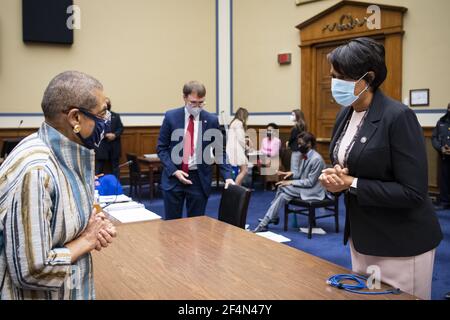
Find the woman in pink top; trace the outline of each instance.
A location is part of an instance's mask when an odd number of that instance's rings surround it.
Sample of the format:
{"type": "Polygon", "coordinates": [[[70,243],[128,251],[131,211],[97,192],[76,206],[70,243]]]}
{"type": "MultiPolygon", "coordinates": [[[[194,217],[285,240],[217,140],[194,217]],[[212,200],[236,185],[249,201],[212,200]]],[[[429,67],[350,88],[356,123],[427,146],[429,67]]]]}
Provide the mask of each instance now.
{"type": "Polygon", "coordinates": [[[278,138],[274,136],[272,138],[274,127],[270,126],[268,126],[267,131],[267,137],[264,138],[262,142],[262,147],[261,152],[265,155],[272,158],[278,156],[279,154],[280,149],[281,145],[281,140],[278,138]]]}
{"type": "Polygon", "coordinates": [[[278,126],[274,123],[270,123],[267,127],[267,136],[262,140],[261,149],[262,154],[264,155],[262,163],[266,169],[265,180],[266,186],[269,182],[272,186],[272,189],[275,189],[274,182],[278,182],[278,177],[277,172],[280,168],[279,167],[280,165],[279,156],[281,145],[281,141],[278,137],[278,126]]]}

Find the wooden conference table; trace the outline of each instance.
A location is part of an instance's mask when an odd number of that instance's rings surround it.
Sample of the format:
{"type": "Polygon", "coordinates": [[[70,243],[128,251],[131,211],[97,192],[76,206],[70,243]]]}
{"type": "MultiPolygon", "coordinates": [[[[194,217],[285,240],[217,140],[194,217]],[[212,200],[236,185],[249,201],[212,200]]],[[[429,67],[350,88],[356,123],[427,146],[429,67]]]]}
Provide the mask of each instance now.
{"type": "Polygon", "coordinates": [[[406,294],[394,295],[372,296],[353,294],[326,285],[326,280],[329,276],[340,273],[350,273],[346,269],[291,247],[267,239],[211,218],[205,216],[167,221],[160,220],[143,223],[118,225],[118,236],[111,247],[93,254],[94,262],[94,274],[97,299],[118,299],[209,300],[247,300],[358,299],[389,299],[409,300],[415,297],[406,294]]]}

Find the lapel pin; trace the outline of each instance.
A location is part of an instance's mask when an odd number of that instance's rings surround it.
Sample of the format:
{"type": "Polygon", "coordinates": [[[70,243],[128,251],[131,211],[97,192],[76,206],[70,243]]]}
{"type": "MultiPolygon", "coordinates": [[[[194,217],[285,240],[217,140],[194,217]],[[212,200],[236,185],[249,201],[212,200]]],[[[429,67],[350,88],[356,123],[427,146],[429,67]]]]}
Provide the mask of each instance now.
{"type": "Polygon", "coordinates": [[[367,138],[366,137],[362,137],[360,142],[363,144],[365,144],[367,142],[367,138]]]}

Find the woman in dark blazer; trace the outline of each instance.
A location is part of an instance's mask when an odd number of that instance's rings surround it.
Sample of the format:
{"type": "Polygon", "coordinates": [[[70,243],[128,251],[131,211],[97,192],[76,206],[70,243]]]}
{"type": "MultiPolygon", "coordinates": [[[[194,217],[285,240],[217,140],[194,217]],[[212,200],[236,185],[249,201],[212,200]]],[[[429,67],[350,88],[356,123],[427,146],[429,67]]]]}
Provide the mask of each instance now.
{"type": "Polygon", "coordinates": [[[387,73],[384,47],[372,39],[366,38],[358,38],[334,50],[328,57],[331,64],[332,92],[334,99],[344,107],[337,117],[330,149],[331,159],[335,167],[324,171],[319,180],[332,193],[345,193],[346,221],[344,240],[345,245],[350,239],[353,272],[368,273],[368,266],[376,266],[380,268],[381,281],[424,299],[430,299],[435,250],[442,238],[440,226],[428,194],[427,159],[422,129],[414,112],[406,106],[384,95],[379,87],[385,80],[387,73]]]}

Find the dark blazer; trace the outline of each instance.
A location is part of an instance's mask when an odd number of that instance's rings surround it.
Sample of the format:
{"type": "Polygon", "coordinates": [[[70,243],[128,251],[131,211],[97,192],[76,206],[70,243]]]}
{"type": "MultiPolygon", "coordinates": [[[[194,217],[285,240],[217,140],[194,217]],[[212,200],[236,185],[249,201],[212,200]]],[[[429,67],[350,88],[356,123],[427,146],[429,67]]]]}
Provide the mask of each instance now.
{"type": "Polygon", "coordinates": [[[446,114],[437,122],[436,126],[433,131],[432,138],[432,144],[433,146],[438,152],[442,157],[444,159],[449,158],[450,160],[450,156],[449,156],[442,154],[442,150],[440,149],[446,145],[450,146],[450,115],[446,114]]]}
{"type": "Polygon", "coordinates": [[[114,133],[116,135],[116,139],[112,141],[107,140],[106,138],[101,142],[100,146],[96,150],[96,160],[102,160],[119,159],[121,155],[121,135],[123,132],[123,125],[121,121],[120,115],[114,112],[111,112],[111,128],[110,133],[114,133]]]}
{"type": "MultiPolygon", "coordinates": [[[[201,128],[199,128],[198,140],[196,145],[197,167],[202,189],[207,196],[210,194],[211,188],[213,162],[219,163],[221,174],[224,179],[231,179],[231,175],[232,169],[226,160],[225,146],[223,143],[223,136],[219,128],[218,117],[202,109],[198,119],[201,123],[201,128]],[[214,132],[207,132],[208,129],[218,129],[214,132]],[[210,157],[212,148],[214,157],[210,157]],[[208,134],[215,133],[215,136],[208,136],[208,134]],[[204,157],[203,159],[198,157],[204,157]]],[[[164,191],[169,191],[176,187],[180,182],[173,174],[176,170],[181,170],[181,163],[183,152],[183,136],[185,121],[185,108],[183,107],[166,112],[160,131],[157,147],[158,155],[163,165],[163,169],[161,181],[161,186],[164,191]],[[179,163],[174,163],[171,156],[172,152],[179,155],[179,163]],[[172,142],[172,134],[177,129],[183,130],[179,136],[178,134],[172,142]]]]}
{"type": "MultiPolygon", "coordinates": [[[[423,132],[414,112],[404,105],[384,95],[380,90],[376,90],[373,101],[359,135],[349,155],[347,163],[350,175],[358,178],[356,193],[346,192],[345,196],[346,206],[346,223],[344,237],[345,245],[350,235],[357,252],[368,255],[390,257],[407,257],[419,255],[436,248],[442,239],[441,229],[431,201],[428,194],[427,160],[423,132]]],[[[337,163],[333,156],[333,150],[340,135],[353,111],[352,107],[342,108],[337,117],[330,149],[332,162],[337,163]]]]}
{"type": "Polygon", "coordinates": [[[291,129],[290,137],[288,143],[289,148],[294,152],[299,151],[298,144],[298,138],[297,140],[298,135],[302,132],[297,128],[299,127],[295,126],[291,129]]]}

